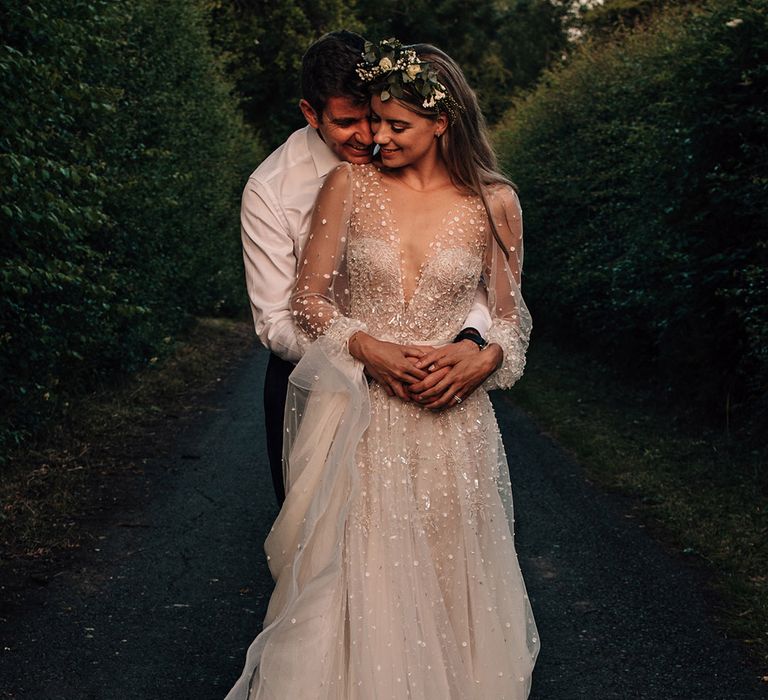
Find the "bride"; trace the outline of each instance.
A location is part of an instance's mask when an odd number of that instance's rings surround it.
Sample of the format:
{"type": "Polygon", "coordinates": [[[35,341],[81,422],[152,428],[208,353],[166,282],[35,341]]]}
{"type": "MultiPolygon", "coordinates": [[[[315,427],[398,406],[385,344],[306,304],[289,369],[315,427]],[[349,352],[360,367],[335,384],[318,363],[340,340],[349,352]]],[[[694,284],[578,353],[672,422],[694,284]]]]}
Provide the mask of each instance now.
{"type": "Polygon", "coordinates": [[[371,123],[382,166],[341,164],[329,175],[319,194],[291,302],[296,322],[308,341],[305,355],[292,375],[286,414],[285,470],[287,498],[264,545],[276,585],[261,634],[250,645],[243,673],[225,700],[521,700],[528,697],[539,640],[514,548],[512,498],[505,453],[487,389],[509,387],[522,375],[531,322],[520,292],[522,253],[521,208],[514,188],[497,171],[477,101],[458,66],[444,53],[428,45],[403,47],[394,39],[367,45],[358,73],[371,86],[371,123]],[[410,378],[408,403],[389,395],[378,383],[367,384],[360,360],[364,347],[388,342],[413,349],[410,361],[431,368],[439,364],[440,349],[458,335],[480,282],[486,287],[492,323],[483,352],[497,358],[498,368],[477,392],[462,397],[447,383],[410,378]]]}

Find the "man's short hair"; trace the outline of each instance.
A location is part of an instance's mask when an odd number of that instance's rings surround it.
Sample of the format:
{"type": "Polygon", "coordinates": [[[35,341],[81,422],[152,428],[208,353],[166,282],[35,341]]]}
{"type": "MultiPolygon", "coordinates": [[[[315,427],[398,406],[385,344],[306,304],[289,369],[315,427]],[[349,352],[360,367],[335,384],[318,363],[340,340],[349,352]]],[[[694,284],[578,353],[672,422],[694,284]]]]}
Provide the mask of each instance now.
{"type": "Polygon", "coordinates": [[[355,67],[361,61],[365,41],[361,35],[345,30],[341,30],[325,34],[313,43],[307,50],[302,59],[301,85],[303,98],[307,100],[321,119],[328,99],[332,97],[347,97],[361,104],[365,103],[370,96],[365,85],[356,74],[355,67]]]}

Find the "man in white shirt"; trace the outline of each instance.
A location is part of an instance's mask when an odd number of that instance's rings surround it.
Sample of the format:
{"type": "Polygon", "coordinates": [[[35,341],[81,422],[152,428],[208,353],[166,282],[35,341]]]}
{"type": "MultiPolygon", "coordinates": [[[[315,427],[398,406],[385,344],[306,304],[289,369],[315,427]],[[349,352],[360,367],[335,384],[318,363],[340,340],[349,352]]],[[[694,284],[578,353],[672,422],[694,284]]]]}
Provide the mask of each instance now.
{"type": "MultiPolygon", "coordinates": [[[[369,94],[355,73],[355,67],[362,57],[364,38],[351,32],[340,31],[323,36],[309,48],[302,61],[302,99],[299,106],[309,125],[295,132],[252,173],[244,190],[241,211],[241,229],[247,288],[258,338],[271,352],[265,379],[264,397],[267,449],[277,501],[281,504],[285,497],[282,473],[283,416],[289,375],[302,355],[290,307],[290,298],[296,278],[298,262],[308,231],[315,199],[327,174],[342,160],[354,163],[369,163],[373,155],[373,142],[369,119],[369,94]]],[[[433,386],[450,372],[464,373],[469,394],[494,370],[471,359],[478,354],[478,341],[490,325],[490,316],[482,293],[478,291],[478,298],[465,324],[472,330],[465,340],[448,349],[432,373],[413,368],[408,373],[423,379],[423,387],[433,386]]],[[[373,344],[361,349],[366,372],[390,393],[406,400],[419,400],[410,393],[400,368],[406,357],[395,344],[373,344]]]]}

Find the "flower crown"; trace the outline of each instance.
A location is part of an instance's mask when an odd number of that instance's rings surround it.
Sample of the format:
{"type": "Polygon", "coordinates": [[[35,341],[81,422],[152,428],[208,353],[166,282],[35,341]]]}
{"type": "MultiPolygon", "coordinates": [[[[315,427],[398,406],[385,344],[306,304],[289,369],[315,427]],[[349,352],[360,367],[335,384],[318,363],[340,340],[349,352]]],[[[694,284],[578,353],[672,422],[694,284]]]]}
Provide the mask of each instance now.
{"type": "Polygon", "coordinates": [[[365,42],[362,62],[357,64],[356,71],[361,80],[368,84],[372,92],[378,92],[383,103],[392,97],[404,98],[406,89],[422,99],[422,108],[434,108],[438,112],[442,107],[448,114],[450,121],[454,123],[461,106],[449,95],[447,90],[437,79],[437,72],[432,68],[430,63],[419,59],[415,50],[406,48],[395,38],[383,39],[377,46],[369,41],[365,42]]]}

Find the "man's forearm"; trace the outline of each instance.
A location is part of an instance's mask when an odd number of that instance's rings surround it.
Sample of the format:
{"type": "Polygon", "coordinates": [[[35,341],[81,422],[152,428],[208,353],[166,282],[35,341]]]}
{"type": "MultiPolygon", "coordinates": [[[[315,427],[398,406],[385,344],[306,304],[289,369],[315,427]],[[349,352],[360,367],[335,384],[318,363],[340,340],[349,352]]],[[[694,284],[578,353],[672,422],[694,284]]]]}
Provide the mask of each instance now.
{"type": "Polygon", "coordinates": [[[280,213],[279,205],[270,190],[256,180],[249,179],[243,194],[241,210],[241,235],[246,286],[257,335],[264,346],[282,359],[296,363],[302,354],[290,307],[290,298],[295,281],[296,259],[293,240],[284,215],[280,213]]]}
{"type": "Polygon", "coordinates": [[[257,336],[264,347],[282,359],[295,364],[299,361],[303,353],[292,318],[288,317],[273,321],[266,321],[254,314],[254,319],[257,336]]]}

